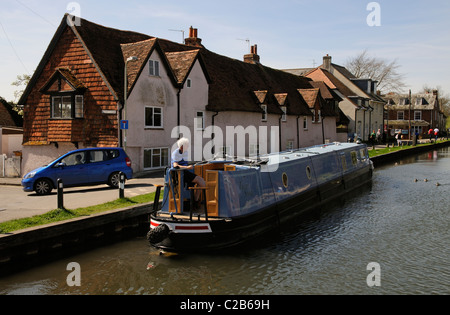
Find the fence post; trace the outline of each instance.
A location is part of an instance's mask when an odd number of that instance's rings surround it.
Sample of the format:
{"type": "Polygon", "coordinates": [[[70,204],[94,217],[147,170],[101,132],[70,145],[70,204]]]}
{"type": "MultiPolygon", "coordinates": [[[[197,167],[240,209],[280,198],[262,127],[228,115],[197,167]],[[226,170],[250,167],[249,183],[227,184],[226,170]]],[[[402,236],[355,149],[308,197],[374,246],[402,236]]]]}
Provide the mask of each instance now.
{"type": "Polygon", "coordinates": [[[58,179],[57,182],[57,193],[58,209],[64,209],[63,200],[63,181],[60,179],[58,179]]]}
{"type": "Polygon", "coordinates": [[[119,198],[122,199],[124,198],[124,194],[125,178],[125,174],[122,172],[120,172],[119,175],[119,198]]]}

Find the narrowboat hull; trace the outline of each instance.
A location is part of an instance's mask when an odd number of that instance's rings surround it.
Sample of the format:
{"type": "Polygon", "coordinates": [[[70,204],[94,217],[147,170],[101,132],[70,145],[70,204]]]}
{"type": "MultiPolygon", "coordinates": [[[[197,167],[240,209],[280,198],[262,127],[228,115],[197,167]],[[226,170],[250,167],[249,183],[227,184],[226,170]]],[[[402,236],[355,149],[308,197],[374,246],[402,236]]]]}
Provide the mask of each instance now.
{"type": "MultiPolygon", "coordinates": [[[[147,236],[151,245],[159,249],[170,252],[182,252],[213,251],[237,246],[263,235],[271,233],[277,233],[284,227],[298,222],[302,219],[304,214],[313,212],[335,201],[344,199],[357,189],[371,183],[373,168],[366,155],[367,162],[350,172],[338,172],[339,176],[314,184],[314,179],[306,186],[291,187],[291,194],[288,189],[283,190],[274,182],[280,175],[287,180],[282,184],[289,188],[288,178],[300,177],[301,172],[297,169],[287,175],[289,168],[282,167],[275,173],[263,178],[266,182],[270,181],[273,193],[268,197],[263,196],[267,190],[262,189],[259,195],[253,196],[261,200],[257,207],[239,215],[238,211],[246,207],[252,198],[248,196],[248,191],[242,193],[240,189],[241,196],[233,196],[233,198],[242,199],[242,194],[246,194],[246,205],[237,205],[239,209],[222,215],[210,216],[205,212],[205,214],[194,214],[180,211],[172,212],[163,209],[151,215],[150,230],[147,236]]],[[[169,181],[166,186],[165,197],[170,198],[166,190],[172,188],[169,181]]],[[[224,172],[224,182],[230,181],[224,172]]],[[[227,201],[226,205],[231,207],[232,201],[227,201]]],[[[296,179],[289,180],[294,182],[291,186],[295,186],[296,179]]],[[[238,171],[232,175],[239,176],[238,171]]],[[[239,186],[239,182],[235,182],[235,186],[239,186]]],[[[249,179],[243,178],[243,182],[249,179]]],[[[251,180],[248,184],[252,186],[251,180]]]]}

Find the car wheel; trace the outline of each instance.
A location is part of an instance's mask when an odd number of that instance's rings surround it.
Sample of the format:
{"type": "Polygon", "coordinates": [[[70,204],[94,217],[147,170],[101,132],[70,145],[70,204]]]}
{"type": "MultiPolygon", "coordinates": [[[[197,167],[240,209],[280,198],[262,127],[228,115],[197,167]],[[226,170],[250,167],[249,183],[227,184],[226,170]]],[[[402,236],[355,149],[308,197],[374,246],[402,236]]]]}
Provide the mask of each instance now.
{"type": "Polygon", "coordinates": [[[39,179],[35,184],[35,192],[39,195],[49,195],[53,188],[51,182],[45,179],[39,179]]]}
{"type": "Polygon", "coordinates": [[[115,172],[111,174],[108,180],[108,185],[113,188],[118,188],[120,183],[120,172],[115,172]]]}

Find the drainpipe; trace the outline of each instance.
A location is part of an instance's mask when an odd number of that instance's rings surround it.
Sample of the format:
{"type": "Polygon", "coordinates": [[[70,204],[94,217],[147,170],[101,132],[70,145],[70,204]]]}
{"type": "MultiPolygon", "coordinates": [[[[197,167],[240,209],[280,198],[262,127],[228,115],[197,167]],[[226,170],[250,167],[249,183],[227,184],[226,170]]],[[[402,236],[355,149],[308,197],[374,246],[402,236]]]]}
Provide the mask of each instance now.
{"type": "MultiPolygon", "coordinates": [[[[215,133],[213,132],[212,135],[213,146],[212,151],[213,157],[215,154],[216,149],[215,146],[214,141],[215,137],[215,133]]],[[[215,118],[219,113],[217,110],[214,115],[212,117],[212,124],[213,130],[214,131],[215,122],[215,118]]]]}
{"type": "Polygon", "coordinates": [[[180,139],[180,96],[182,88],[182,87],[178,89],[177,96],[177,130],[178,139],[180,139]]]}
{"type": "Polygon", "coordinates": [[[366,109],[363,109],[363,138],[362,136],[363,141],[365,141],[365,137],[366,129],[365,131],[366,127],[365,129],[366,113],[366,109]]]}
{"type": "Polygon", "coordinates": [[[325,144],[324,128],[324,122],[325,116],[321,116],[322,132],[323,144],[325,144]]]}
{"type": "Polygon", "coordinates": [[[282,116],[284,115],[280,115],[279,120],[279,152],[283,151],[282,150],[282,146],[281,141],[282,138],[281,133],[281,124],[282,116]]]}

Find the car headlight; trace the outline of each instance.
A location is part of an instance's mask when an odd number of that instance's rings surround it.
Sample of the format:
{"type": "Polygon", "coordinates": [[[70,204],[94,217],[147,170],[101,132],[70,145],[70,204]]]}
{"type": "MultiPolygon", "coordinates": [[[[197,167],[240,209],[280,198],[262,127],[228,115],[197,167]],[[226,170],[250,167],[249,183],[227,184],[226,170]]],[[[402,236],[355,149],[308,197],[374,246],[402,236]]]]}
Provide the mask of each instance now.
{"type": "Polygon", "coordinates": [[[27,174],[24,176],[24,179],[28,179],[33,178],[36,174],[36,172],[31,172],[27,174]]]}

